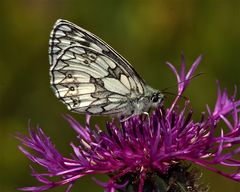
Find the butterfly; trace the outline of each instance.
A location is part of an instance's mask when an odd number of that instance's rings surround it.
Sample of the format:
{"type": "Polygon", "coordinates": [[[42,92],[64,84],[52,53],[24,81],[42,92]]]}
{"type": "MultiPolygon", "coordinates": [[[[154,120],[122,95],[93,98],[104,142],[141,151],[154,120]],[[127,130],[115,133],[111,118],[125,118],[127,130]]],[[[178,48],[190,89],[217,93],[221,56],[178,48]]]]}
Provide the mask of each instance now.
{"type": "Polygon", "coordinates": [[[159,91],[154,89],[148,85],[144,81],[126,59],[125,59],[105,42],[90,32],[68,21],[59,19],[56,22],[51,32],[49,44],[50,74],[50,83],[56,95],[68,108],[71,111],[79,113],[87,113],[93,115],[125,115],[127,118],[145,113],[153,107],[156,108],[162,102],[164,95],[159,91]]]}

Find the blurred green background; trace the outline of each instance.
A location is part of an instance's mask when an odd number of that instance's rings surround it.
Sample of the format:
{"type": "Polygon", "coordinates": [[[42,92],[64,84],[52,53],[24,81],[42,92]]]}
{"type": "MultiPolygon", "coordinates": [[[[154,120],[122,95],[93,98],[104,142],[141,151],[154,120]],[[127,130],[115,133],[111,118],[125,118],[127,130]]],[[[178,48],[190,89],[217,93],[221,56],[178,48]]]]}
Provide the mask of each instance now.
{"type": "MultiPolygon", "coordinates": [[[[108,0],[102,1],[94,0],[0,0],[0,7],[0,149],[0,192],[13,192],[18,187],[35,185],[40,184],[30,176],[29,161],[17,148],[18,142],[14,137],[15,131],[26,133],[29,118],[35,126],[39,124],[50,137],[57,148],[67,157],[71,151],[69,141],[76,141],[74,132],[62,118],[62,114],[68,113],[66,107],[56,99],[49,85],[49,77],[48,46],[49,34],[55,21],[59,18],[67,19],[94,33],[106,41],[132,63],[134,67],[145,80],[155,88],[162,89],[176,83],[175,78],[164,62],[168,60],[179,66],[180,62],[180,52],[184,51],[188,65],[188,67],[199,54],[203,54],[203,59],[197,72],[204,72],[205,74],[193,80],[185,95],[191,98],[196,118],[204,110],[207,103],[213,107],[216,97],[216,79],[220,80],[222,86],[226,87],[232,92],[234,84],[239,86],[240,80],[239,76],[240,70],[240,1],[203,0],[199,1],[189,0],[172,0],[168,1],[158,0],[135,1],[125,0],[108,0]]],[[[211,186],[211,191],[226,192],[224,191],[235,192],[240,191],[240,184],[214,173],[204,170],[203,181],[211,186]]],[[[102,191],[93,182],[89,176],[78,181],[71,191],[102,191]]],[[[94,121],[102,125],[107,118],[95,117],[94,121]]],[[[84,122],[84,116],[73,114],[79,121],[84,122]]],[[[64,191],[65,188],[58,188],[50,191],[64,191]]]]}

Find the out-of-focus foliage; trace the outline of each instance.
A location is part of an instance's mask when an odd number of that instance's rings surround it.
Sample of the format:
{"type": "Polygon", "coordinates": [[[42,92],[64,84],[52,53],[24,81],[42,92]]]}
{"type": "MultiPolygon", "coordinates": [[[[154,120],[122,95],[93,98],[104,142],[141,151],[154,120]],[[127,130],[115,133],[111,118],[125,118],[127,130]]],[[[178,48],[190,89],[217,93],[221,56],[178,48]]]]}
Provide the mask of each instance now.
{"type": "MultiPolygon", "coordinates": [[[[203,0],[199,1],[185,0],[173,0],[169,1],[159,0],[137,1],[123,0],[119,1],[107,0],[103,1],[81,0],[1,0],[0,5],[0,126],[0,192],[15,192],[17,187],[36,185],[36,181],[30,176],[29,161],[17,148],[18,143],[13,135],[17,130],[26,134],[29,118],[34,125],[39,124],[51,138],[61,152],[68,156],[71,150],[68,144],[75,136],[74,132],[63,119],[61,115],[68,112],[65,106],[58,101],[49,86],[48,41],[50,31],[54,22],[59,18],[67,19],[89,30],[99,36],[107,42],[131,62],[134,67],[145,80],[155,88],[162,89],[177,82],[165,64],[165,60],[169,60],[174,63],[179,62],[180,52],[183,50],[189,64],[202,52],[204,61],[200,64],[200,71],[206,73],[195,79],[186,93],[186,96],[191,98],[192,104],[196,111],[205,110],[205,104],[209,103],[211,107],[216,97],[215,79],[219,79],[223,86],[233,90],[233,85],[239,85],[240,61],[239,55],[240,47],[240,1],[225,1],[203,0]]],[[[240,184],[204,170],[203,182],[209,183],[213,191],[224,192],[236,192],[240,190],[240,184]]],[[[98,186],[91,184],[91,178],[83,178],[74,186],[73,191],[99,191],[98,186]]],[[[102,124],[108,118],[96,117],[93,121],[102,124]]],[[[78,120],[84,123],[84,116],[73,114],[78,120]]],[[[54,191],[64,191],[64,189],[55,189],[54,191]]]]}

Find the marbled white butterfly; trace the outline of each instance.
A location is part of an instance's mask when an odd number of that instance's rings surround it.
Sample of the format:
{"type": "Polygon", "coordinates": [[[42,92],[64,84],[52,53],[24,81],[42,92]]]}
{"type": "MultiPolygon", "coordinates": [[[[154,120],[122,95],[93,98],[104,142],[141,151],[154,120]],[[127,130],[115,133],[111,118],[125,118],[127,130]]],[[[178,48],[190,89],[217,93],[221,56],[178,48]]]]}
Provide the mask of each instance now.
{"type": "Polygon", "coordinates": [[[124,115],[128,117],[145,113],[152,107],[157,107],[163,99],[163,94],[159,91],[154,89],[147,85],[130,64],[119,54],[105,42],[93,34],[66,20],[57,20],[51,33],[49,45],[50,69],[51,85],[57,97],[67,106],[69,110],[79,113],[88,113],[94,115],[124,115]]]}

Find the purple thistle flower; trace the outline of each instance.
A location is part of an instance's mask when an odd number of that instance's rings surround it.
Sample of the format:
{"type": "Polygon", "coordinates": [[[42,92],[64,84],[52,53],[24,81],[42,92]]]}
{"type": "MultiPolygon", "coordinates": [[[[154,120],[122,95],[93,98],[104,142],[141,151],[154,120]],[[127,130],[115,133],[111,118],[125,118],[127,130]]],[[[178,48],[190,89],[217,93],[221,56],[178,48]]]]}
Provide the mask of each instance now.
{"type": "MultiPolygon", "coordinates": [[[[124,122],[119,122],[114,119],[106,125],[107,131],[104,131],[96,125],[94,129],[89,127],[90,115],[86,115],[86,126],[83,126],[69,115],[65,117],[77,134],[79,141],[78,145],[71,144],[74,152],[71,158],[63,157],[55,148],[48,137],[44,133],[40,127],[35,130],[29,128],[30,137],[18,133],[17,137],[24,145],[35,151],[35,153],[30,153],[24,148],[20,146],[20,150],[33,162],[40,165],[46,169],[46,173],[39,173],[32,169],[32,175],[43,185],[38,187],[26,187],[18,189],[24,191],[33,191],[37,192],[42,191],[62,185],[68,184],[67,192],[69,191],[75,181],[80,178],[86,175],[101,174],[107,174],[110,178],[108,182],[104,183],[95,179],[96,183],[103,187],[107,192],[122,191],[131,191],[125,189],[134,186],[134,191],[142,192],[147,190],[147,183],[151,180],[148,178],[154,178],[154,182],[158,182],[157,187],[164,188],[164,185],[166,174],[170,174],[176,177],[174,170],[185,170],[189,169],[178,165],[181,161],[188,161],[200,165],[212,171],[236,181],[240,181],[240,162],[239,158],[240,150],[240,120],[238,116],[240,109],[240,100],[235,99],[236,92],[233,96],[228,96],[227,91],[221,91],[221,90],[218,82],[218,91],[217,101],[213,111],[207,105],[207,113],[202,113],[200,117],[200,121],[193,121],[192,116],[193,112],[190,106],[190,101],[186,101],[184,106],[181,110],[176,104],[180,96],[186,88],[201,59],[201,56],[197,58],[187,74],[185,74],[185,66],[184,57],[182,56],[181,72],[179,74],[173,64],[167,63],[177,77],[178,85],[178,95],[170,107],[161,106],[152,113],[148,119],[141,116],[135,116],[124,122]],[[218,164],[224,167],[230,167],[236,169],[229,173],[220,171],[218,164]],[[224,123],[226,128],[221,127],[224,123]],[[54,177],[54,182],[50,179],[54,177]],[[216,136],[218,132],[220,136],[216,136]]],[[[194,175],[186,176],[186,172],[180,171],[181,175],[188,179],[194,175]]],[[[195,187],[195,191],[201,191],[201,187],[195,187]]]]}

